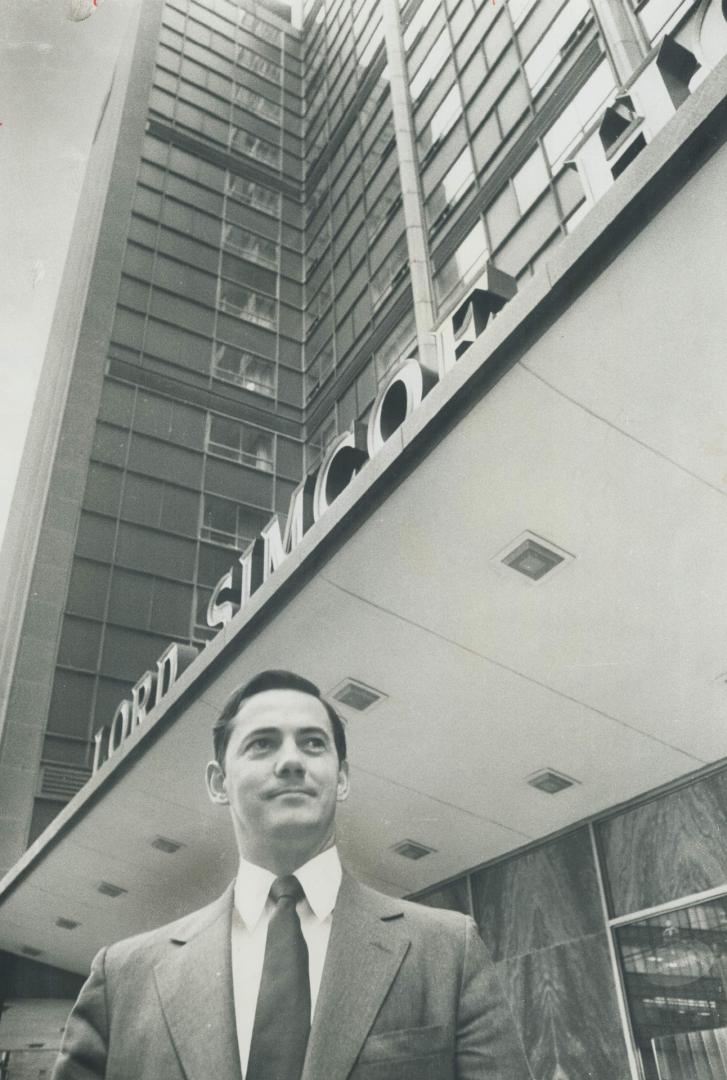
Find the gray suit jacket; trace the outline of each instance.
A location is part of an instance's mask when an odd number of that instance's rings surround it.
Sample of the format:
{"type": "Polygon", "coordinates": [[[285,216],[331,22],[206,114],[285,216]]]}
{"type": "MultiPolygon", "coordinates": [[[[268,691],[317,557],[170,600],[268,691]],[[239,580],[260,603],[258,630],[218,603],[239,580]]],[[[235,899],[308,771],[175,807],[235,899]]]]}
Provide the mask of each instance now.
{"type": "MultiPolygon", "coordinates": [[[[530,1080],[532,1074],[526,1064],[514,1024],[495,971],[471,919],[384,896],[344,876],[332,919],[331,935],[302,1080],[530,1080]]],[[[52,1080],[241,1080],[233,1002],[230,942],[232,887],[222,897],[207,907],[163,928],[116,944],[98,953],[69,1021],[52,1080]]]]}

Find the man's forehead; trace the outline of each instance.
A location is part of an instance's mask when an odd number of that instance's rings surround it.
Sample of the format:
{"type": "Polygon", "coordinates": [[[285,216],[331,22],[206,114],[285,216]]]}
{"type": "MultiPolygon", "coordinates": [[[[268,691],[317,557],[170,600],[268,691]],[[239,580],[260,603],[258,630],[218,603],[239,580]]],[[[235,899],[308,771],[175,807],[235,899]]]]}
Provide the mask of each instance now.
{"type": "Polygon", "coordinates": [[[322,701],[312,695],[293,689],[274,689],[260,692],[244,700],[234,718],[235,729],[264,726],[273,727],[293,725],[294,726],[317,727],[332,733],[332,726],[326,709],[322,701]]]}

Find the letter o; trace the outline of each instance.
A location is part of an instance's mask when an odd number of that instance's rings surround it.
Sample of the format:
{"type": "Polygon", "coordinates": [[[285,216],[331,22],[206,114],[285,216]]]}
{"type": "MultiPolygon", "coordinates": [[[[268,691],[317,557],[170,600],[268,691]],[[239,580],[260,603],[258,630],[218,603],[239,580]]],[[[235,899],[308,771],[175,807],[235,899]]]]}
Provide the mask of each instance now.
{"type": "Polygon", "coordinates": [[[110,757],[128,735],[131,727],[131,702],[125,699],[119,705],[109,727],[108,744],[108,756],[110,757]]]}
{"type": "MultiPolygon", "coordinates": [[[[361,448],[358,432],[349,430],[336,437],[330,445],[317,476],[313,499],[313,517],[317,522],[321,516],[348,485],[359,470],[368,459],[366,451],[361,448]]],[[[364,425],[359,425],[362,433],[364,425]]]]}
{"type": "Polygon", "coordinates": [[[418,406],[437,380],[433,373],[425,369],[413,358],[408,358],[393,370],[382,385],[375,400],[368,423],[367,436],[367,446],[369,455],[372,459],[404,421],[418,406]]]}

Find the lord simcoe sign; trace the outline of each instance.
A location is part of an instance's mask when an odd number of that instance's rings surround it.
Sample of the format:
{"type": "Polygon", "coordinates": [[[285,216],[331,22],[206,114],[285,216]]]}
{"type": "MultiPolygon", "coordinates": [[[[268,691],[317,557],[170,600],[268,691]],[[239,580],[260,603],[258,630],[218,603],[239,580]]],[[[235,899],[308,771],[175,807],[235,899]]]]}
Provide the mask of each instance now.
{"type": "MultiPolygon", "coordinates": [[[[276,513],[216,584],[208,605],[206,617],[210,628],[222,629],[247,603],[256,590],[271,577],[300,542],[310,527],[319,520],[367,462],[373,459],[397,428],[415,411],[438,378],[437,373],[410,357],[393,369],[380,388],[366,425],[358,422],[331,441],[317,470],[309,475],[292,491],[284,527],[276,513]]],[[[158,659],[154,670],[147,670],[132,688],[130,696],[119,704],[110,723],[94,734],[93,774],[116,752],[126,737],[144,721],[148,712],[165,698],[181,673],[198,654],[193,646],[171,643],[158,659]]],[[[475,289],[455,313],[443,334],[439,335],[440,355],[447,355],[440,369],[447,370],[480,334],[490,319],[515,292],[515,282],[489,265],[484,275],[488,288],[475,289]]]]}

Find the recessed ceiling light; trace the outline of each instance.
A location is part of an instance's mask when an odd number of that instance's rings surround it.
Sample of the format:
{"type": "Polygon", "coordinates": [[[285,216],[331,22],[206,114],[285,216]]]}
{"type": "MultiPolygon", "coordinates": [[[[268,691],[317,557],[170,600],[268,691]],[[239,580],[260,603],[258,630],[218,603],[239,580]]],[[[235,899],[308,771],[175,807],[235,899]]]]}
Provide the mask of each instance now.
{"type": "Polygon", "coordinates": [[[355,679],[347,678],[333,690],[331,695],[333,699],[357,711],[365,711],[369,709],[379,701],[387,696],[383,693],[355,679]]]}
{"type": "Polygon", "coordinates": [[[504,564],[534,580],[539,580],[550,570],[563,561],[563,557],[535,541],[527,539],[503,560],[504,564]]]}
{"type": "Polygon", "coordinates": [[[55,925],[63,929],[72,930],[80,926],[79,922],[75,920],[64,917],[56,917],[55,925]]]}
{"type": "Polygon", "coordinates": [[[516,571],[533,582],[537,582],[557,567],[572,560],[573,556],[549,541],[530,533],[524,533],[519,536],[494,558],[496,562],[516,571]]]}
{"type": "Polygon", "coordinates": [[[151,843],[152,847],[165,853],[170,854],[174,853],[184,846],[183,844],[164,837],[158,836],[151,843]]]}
{"type": "Polygon", "coordinates": [[[408,859],[415,861],[435,852],[435,850],[418,842],[408,839],[406,839],[393,846],[392,850],[401,856],[408,859]]]}
{"type": "Polygon", "coordinates": [[[24,945],[20,947],[20,952],[25,955],[31,957],[36,957],[42,954],[42,950],[29,945],[24,945]]]}
{"type": "Polygon", "coordinates": [[[548,794],[555,794],[572,786],[579,782],[555,771],[551,769],[544,769],[534,774],[528,778],[527,783],[537,789],[548,794]]]}
{"type": "Polygon", "coordinates": [[[97,891],[103,895],[114,898],[126,893],[128,891],[124,888],[105,881],[101,881],[97,887],[97,891]]]}

